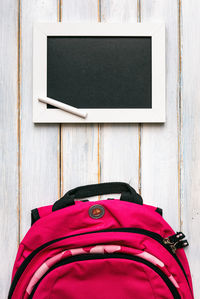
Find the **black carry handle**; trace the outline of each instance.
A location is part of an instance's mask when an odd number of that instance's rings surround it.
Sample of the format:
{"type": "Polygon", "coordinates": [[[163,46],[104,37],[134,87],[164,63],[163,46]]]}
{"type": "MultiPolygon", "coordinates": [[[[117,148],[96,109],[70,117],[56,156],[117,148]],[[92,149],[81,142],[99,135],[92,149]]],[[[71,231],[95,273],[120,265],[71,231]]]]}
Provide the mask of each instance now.
{"type": "Polygon", "coordinates": [[[66,207],[74,204],[74,199],[78,199],[100,195],[121,193],[121,195],[120,200],[125,201],[136,203],[142,205],[143,201],[141,197],[129,184],[121,182],[112,182],[108,183],[103,183],[97,184],[87,185],[80,187],[75,188],[67,192],[64,196],[54,203],[52,210],[55,211],[66,207]]]}

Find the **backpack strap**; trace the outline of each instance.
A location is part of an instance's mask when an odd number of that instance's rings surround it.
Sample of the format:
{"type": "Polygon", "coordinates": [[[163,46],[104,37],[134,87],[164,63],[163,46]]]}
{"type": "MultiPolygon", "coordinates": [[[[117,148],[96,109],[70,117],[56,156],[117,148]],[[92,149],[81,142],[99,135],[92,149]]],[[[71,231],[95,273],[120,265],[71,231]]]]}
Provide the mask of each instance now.
{"type": "Polygon", "coordinates": [[[80,187],[75,188],[67,192],[64,196],[54,203],[53,208],[52,206],[52,211],[55,211],[66,207],[75,204],[75,199],[79,199],[87,197],[98,196],[96,195],[112,194],[121,193],[121,195],[120,200],[125,201],[131,202],[142,205],[143,203],[142,197],[128,184],[123,182],[109,182],[111,183],[106,183],[87,185],[80,187]]]}
{"type": "Polygon", "coordinates": [[[40,220],[40,216],[37,208],[33,209],[31,211],[31,227],[39,218],[40,220]]]}

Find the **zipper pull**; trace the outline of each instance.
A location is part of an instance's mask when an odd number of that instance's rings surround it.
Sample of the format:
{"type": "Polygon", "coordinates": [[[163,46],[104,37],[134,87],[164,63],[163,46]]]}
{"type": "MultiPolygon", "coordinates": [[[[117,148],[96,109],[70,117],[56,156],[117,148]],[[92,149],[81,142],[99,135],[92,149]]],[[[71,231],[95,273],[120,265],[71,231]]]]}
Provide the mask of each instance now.
{"type": "Polygon", "coordinates": [[[177,232],[177,233],[173,235],[163,239],[163,242],[164,244],[169,246],[174,254],[175,254],[176,250],[180,248],[183,248],[189,245],[188,241],[186,240],[182,240],[186,237],[185,236],[182,232],[177,232]]]}
{"type": "Polygon", "coordinates": [[[168,237],[171,242],[175,243],[185,238],[185,235],[181,232],[177,232],[177,233],[173,235],[168,237]]]}
{"type": "Polygon", "coordinates": [[[176,245],[176,249],[188,247],[186,246],[189,246],[189,244],[187,240],[181,240],[183,241],[179,241],[176,245]]]}

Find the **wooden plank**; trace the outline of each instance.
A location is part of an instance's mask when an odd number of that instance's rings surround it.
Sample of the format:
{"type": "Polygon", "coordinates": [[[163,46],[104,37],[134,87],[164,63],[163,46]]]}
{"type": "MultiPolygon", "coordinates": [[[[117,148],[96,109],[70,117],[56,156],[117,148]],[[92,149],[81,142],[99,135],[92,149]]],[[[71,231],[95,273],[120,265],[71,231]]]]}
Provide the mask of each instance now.
{"type": "Polygon", "coordinates": [[[18,166],[17,168],[18,159],[17,150],[18,150],[17,127],[17,69],[18,51],[17,47],[18,35],[18,11],[17,2],[14,3],[10,0],[5,0],[1,2],[0,19],[0,46],[1,44],[0,61],[1,68],[0,77],[0,97],[1,101],[0,118],[0,181],[1,186],[0,191],[1,204],[0,215],[1,222],[0,231],[1,257],[0,262],[0,290],[1,298],[6,298],[10,284],[11,274],[14,261],[17,249],[18,235],[18,222],[17,199],[18,195],[17,191],[18,187],[18,166]]]}
{"type": "MultiPolygon", "coordinates": [[[[140,173],[139,160],[140,153],[139,142],[139,134],[138,125],[134,124],[102,124],[100,131],[100,154],[101,176],[100,180],[103,182],[110,181],[124,181],[132,185],[137,190],[139,189],[140,173]]],[[[114,22],[118,23],[133,22],[137,22],[137,1],[131,1],[127,0],[119,1],[116,0],[108,1],[101,0],[101,22],[114,22]]]]}
{"type": "Polygon", "coordinates": [[[75,125],[63,126],[62,134],[63,142],[62,140],[63,156],[62,160],[63,166],[63,173],[64,191],[66,191],[77,186],[82,185],[98,182],[98,155],[97,157],[98,149],[98,134],[97,127],[92,125],[75,125]]]}
{"type": "Polygon", "coordinates": [[[199,57],[200,49],[200,42],[199,38],[200,32],[200,21],[199,17],[200,13],[200,2],[192,0],[190,1],[180,1],[182,4],[179,9],[180,15],[180,26],[182,43],[180,44],[182,67],[181,78],[181,98],[182,126],[181,130],[182,160],[181,183],[182,190],[181,195],[181,223],[182,229],[186,235],[190,245],[186,252],[189,257],[189,259],[193,279],[195,299],[200,297],[200,290],[199,286],[200,274],[199,268],[200,264],[200,236],[199,232],[200,218],[200,202],[199,198],[200,190],[200,137],[200,104],[199,97],[200,75],[199,77],[200,61],[199,57]],[[182,16],[181,13],[181,9],[182,8],[182,16]]]}
{"type": "Polygon", "coordinates": [[[177,103],[178,63],[178,29],[177,24],[178,20],[177,11],[177,2],[172,0],[164,1],[154,0],[156,1],[141,1],[141,9],[142,21],[147,22],[164,21],[166,25],[166,106],[167,120],[164,125],[158,125],[154,124],[150,125],[143,125],[141,151],[142,167],[142,176],[141,180],[142,188],[142,194],[146,203],[156,205],[163,208],[164,218],[172,225],[175,230],[179,228],[179,224],[178,177],[178,131],[177,124],[178,120],[177,103]]]}
{"type": "Polygon", "coordinates": [[[105,0],[101,0],[101,21],[104,22],[122,23],[131,22],[135,22],[137,21],[137,17],[138,9],[137,0],[133,1],[129,0],[120,0],[122,1],[115,0],[111,0],[109,1],[105,0]]]}
{"type": "Polygon", "coordinates": [[[47,124],[41,125],[34,125],[32,121],[32,48],[33,50],[32,38],[33,24],[36,22],[57,22],[57,3],[53,0],[48,1],[22,1],[21,16],[21,30],[22,34],[21,55],[21,137],[21,150],[22,154],[21,169],[21,195],[22,199],[21,208],[21,235],[23,236],[29,227],[30,225],[30,210],[35,207],[49,204],[58,199],[58,158],[57,154],[59,149],[58,144],[58,125],[51,125],[47,124]]]}
{"type": "Polygon", "coordinates": [[[62,4],[62,21],[65,22],[77,23],[78,22],[97,22],[98,18],[98,0],[74,0],[72,1],[68,0],[64,0],[62,4]]]}
{"type": "MultiPolygon", "coordinates": [[[[98,125],[92,124],[85,125],[85,124],[71,124],[66,125],[62,125],[61,135],[62,145],[61,151],[62,159],[61,157],[62,165],[62,193],[76,186],[98,182],[98,172],[99,168],[98,161],[98,125]]],[[[98,4],[97,0],[79,0],[73,1],[67,0],[63,2],[62,9],[62,22],[97,22],[98,16],[98,4]]]]}
{"type": "Polygon", "coordinates": [[[100,148],[101,166],[101,182],[114,181],[123,181],[128,183],[138,190],[138,162],[139,158],[138,135],[138,131],[137,126],[131,125],[122,125],[115,124],[111,125],[102,125],[101,128],[100,148]]]}

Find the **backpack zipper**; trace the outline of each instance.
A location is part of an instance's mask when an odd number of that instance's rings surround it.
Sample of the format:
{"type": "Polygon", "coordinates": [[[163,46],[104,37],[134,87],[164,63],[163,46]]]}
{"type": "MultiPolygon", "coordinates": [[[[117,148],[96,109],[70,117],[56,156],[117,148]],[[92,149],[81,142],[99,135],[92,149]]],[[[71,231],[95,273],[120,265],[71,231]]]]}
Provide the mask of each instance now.
{"type": "Polygon", "coordinates": [[[182,240],[186,237],[185,236],[182,232],[177,232],[177,233],[169,237],[163,239],[164,244],[168,245],[171,249],[174,254],[175,254],[176,250],[179,248],[183,248],[189,245],[188,241],[186,240],[182,240]]]}
{"type": "Polygon", "coordinates": [[[46,276],[54,270],[62,266],[73,263],[74,262],[78,262],[90,260],[105,259],[124,259],[138,262],[143,264],[149,267],[150,268],[159,275],[167,286],[173,296],[174,299],[181,299],[181,297],[177,289],[170,280],[164,272],[159,268],[150,262],[140,257],[119,253],[108,253],[104,254],[89,254],[73,256],[68,258],[61,261],[56,264],[44,274],[35,286],[31,293],[28,299],[32,299],[39,285],[46,276]]]}
{"type": "Polygon", "coordinates": [[[93,231],[89,232],[66,236],[67,237],[62,237],[48,242],[42,245],[33,251],[23,262],[18,269],[12,281],[8,296],[8,299],[11,299],[16,286],[21,276],[28,265],[37,253],[54,243],[73,237],[95,233],[112,232],[122,232],[135,233],[145,235],[155,240],[168,250],[168,251],[174,258],[179,265],[186,279],[191,292],[192,294],[192,291],[188,280],[187,275],[179,259],[172,248],[174,244],[170,244],[174,242],[174,240],[170,239],[170,238],[176,235],[167,238],[163,238],[162,236],[157,233],[149,231],[144,229],[138,228],[115,228],[113,229],[106,229],[97,231],[93,231]]]}

